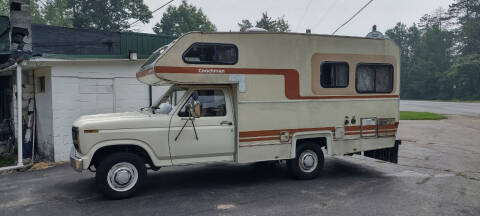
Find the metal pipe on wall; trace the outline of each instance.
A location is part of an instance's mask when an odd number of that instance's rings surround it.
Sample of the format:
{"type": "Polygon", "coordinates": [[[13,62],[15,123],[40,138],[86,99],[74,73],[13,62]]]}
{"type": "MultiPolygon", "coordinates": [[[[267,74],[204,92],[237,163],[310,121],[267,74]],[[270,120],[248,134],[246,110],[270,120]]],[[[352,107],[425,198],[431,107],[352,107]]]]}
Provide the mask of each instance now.
{"type": "Polygon", "coordinates": [[[17,63],[16,73],[17,99],[17,147],[18,159],[17,166],[23,166],[23,123],[22,116],[23,112],[22,97],[22,68],[20,63],[17,63]]]}

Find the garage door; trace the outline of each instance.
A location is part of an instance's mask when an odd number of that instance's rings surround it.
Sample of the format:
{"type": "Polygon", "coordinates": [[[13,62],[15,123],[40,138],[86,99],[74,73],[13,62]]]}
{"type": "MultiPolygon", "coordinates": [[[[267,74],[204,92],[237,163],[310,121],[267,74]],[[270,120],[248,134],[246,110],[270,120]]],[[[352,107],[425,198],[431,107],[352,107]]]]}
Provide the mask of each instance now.
{"type": "Polygon", "coordinates": [[[113,79],[93,78],[80,78],[79,81],[80,112],[80,115],[96,114],[101,113],[107,113],[114,112],[113,79]]]}

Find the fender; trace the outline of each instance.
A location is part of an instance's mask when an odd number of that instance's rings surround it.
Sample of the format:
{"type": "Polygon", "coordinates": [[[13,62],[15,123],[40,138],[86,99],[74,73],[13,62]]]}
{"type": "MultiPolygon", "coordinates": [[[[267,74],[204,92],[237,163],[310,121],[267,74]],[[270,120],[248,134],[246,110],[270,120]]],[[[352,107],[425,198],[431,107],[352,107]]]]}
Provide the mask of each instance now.
{"type": "Polygon", "coordinates": [[[331,154],[330,150],[331,148],[333,137],[333,133],[330,131],[324,130],[326,131],[316,131],[302,132],[294,133],[292,137],[292,141],[291,158],[295,158],[296,156],[296,146],[297,140],[305,139],[310,138],[326,138],[327,144],[327,154],[331,154]]]}
{"type": "Polygon", "coordinates": [[[93,157],[93,156],[98,149],[109,146],[130,145],[134,145],[140,147],[145,150],[152,161],[156,166],[171,166],[172,164],[170,157],[160,158],[156,155],[149,145],[143,141],[135,139],[115,139],[117,140],[112,140],[102,141],[95,144],[89,151],[85,156],[85,158],[82,157],[84,161],[84,166],[86,167],[90,166],[90,163],[93,157]]]}

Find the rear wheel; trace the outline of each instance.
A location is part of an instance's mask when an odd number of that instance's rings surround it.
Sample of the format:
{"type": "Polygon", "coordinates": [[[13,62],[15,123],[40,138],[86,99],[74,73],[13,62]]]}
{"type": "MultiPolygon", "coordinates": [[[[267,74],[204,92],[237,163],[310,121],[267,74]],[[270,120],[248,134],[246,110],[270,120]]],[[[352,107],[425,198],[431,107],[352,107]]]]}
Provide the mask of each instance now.
{"type": "Polygon", "coordinates": [[[103,160],[101,161],[97,170],[96,171],[96,182],[99,189],[103,194],[112,199],[120,199],[130,197],[136,194],[141,188],[146,177],[146,169],[144,160],[135,154],[126,152],[120,152],[109,155],[103,160]]]}
{"type": "Polygon", "coordinates": [[[317,177],[320,173],[323,168],[324,164],[324,157],[323,152],[319,144],[313,143],[304,143],[297,147],[296,158],[290,159],[287,163],[288,168],[290,173],[294,178],[299,179],[312,179],[317,177]]]}

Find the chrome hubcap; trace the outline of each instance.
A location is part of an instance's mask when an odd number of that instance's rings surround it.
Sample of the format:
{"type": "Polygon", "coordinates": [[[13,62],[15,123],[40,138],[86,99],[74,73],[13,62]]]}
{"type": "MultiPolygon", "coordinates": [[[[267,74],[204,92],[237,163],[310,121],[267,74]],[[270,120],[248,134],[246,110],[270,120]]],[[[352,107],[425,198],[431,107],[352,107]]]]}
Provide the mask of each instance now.
{"type": "Polygon", "coordinates": [[[310,150],[303,151],[299,158],[299,165],[300,169],[304,172],[311,172],[315,170],[318,164],[318,158],[316,153],[310,150]]]}
{"type": "Polygon", "coordinates": [[[129,190],[133,187],[134,187],[136,183],[138,180],[138,172],[136,168],[133,164],[126,162],[122,162],[114,165],[109,171],[107,177],[107,181],[109,185],[113,190],[121,192],[129,190]]]}

